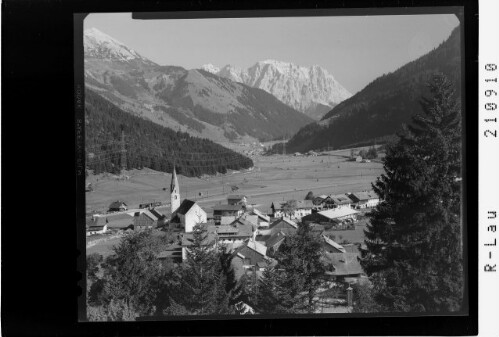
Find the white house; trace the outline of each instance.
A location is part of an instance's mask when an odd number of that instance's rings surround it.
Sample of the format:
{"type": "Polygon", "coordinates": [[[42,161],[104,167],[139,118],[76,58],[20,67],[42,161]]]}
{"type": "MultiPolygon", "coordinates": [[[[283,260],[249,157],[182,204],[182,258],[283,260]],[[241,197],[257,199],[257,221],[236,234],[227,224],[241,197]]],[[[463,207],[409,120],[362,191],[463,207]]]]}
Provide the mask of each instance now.
{"type": "Polygon", "coordinates": [[[297,200],[292,214],[287,214],[284,209],[285,201],[276,201],[272,202],[271,207],[274,218],[278,218],[289,217],[292,219],[299,219],[303,217],[312,213],[312,210],[315,206],[311,200],[297,200]]]}
{"type": "Polygon", "coordinates": [[[180,223],[184,229],[185,233],[189,233],[192,232],[195,225],[207,222],[207,214],[196,202],[186,199],[182,201],[182,202],[178,208],[172,216],[171,223],[180,223]]]}
{"type": "Polygon", "coordinates": [[[102,234],[107,232],[108,224],[108,222],[106,218],[102,217],[95,217],[86,221],[86,235],[88,236],[96,234],[102,234]]]}

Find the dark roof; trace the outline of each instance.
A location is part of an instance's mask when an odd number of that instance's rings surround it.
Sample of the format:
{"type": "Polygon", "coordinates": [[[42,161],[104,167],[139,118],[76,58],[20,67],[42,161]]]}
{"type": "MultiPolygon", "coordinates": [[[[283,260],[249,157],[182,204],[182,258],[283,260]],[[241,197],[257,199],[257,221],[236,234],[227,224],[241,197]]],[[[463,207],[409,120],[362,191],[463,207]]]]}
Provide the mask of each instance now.
{"type": "Polygon", "coordinates": [[[360,201],[365,201],[373,199],[377,199],[379,198],[375,192],[373,191],[365,191],[361,192],[356,192],[351,194],[350,196],[352,199],[353,200],[357,202],[360,201]]]}
{"type": "Polygon", "coordinates": [[[358,258],[358,254],[352,253],[332,253],[324,252],[324,261],[328,264],[334,267],[333,271],[326,272],[326,274],[336,276],[343,276],[360,274],[364,273],[358,258]]]}
{"type": "Polygon", "coordinates": [[[196,202],[186,199],[184,199],[179,207],[175,212],[175,213],[185,215],[192,207],[195,203],[196,202]]]}
{"type": "Polygon", "coordinates": [[[293,221],[288,219],[276,219],[271,225],[270,223],[269,229],[273,229],[275,227],[279,225],[284,225],[284,227],[288,227],[290,228],[297,229],[298,228],[297,224],[293,221]]]}
{"type": "Polygon", "coordinates": [[[150,214],[151,213],[159,219],[161,219],[165,217],[165,215],[159,212],[154,208],[150,209],[149,210],[150,214]]]}
{"type": "Polygon", "coordinates": [[[94,225],[92,226],[88,226],[86,230],[89,231],[98,231],[103,230],[103,227],[104,229],[105,225],[94,225]]]}
{"type": "Polygon", "coordinates": [[[127,206],[123,201],[116,201],[112,203],[111,203],[109,207],[111,209],[120,208],[122,205],[127,206]]]}
{"type": "Polygon", "coordinates": [[[339,195],[331,195],[330,197],[334,203],[335,204],[340,205],[344,204],[348,204],[352,203],[352,201],[347,195],[341,194],[337,194],[339,195]]]}
{"type": "Polygon", "coordinates": [[[243,209],[243,206],[241,205],[215,205],[213,208],[214,211],[225,211],[223,210],[230,211],[238,211],[243,209]]]}
{"type": "Polygon", "coordinates": [[[285,239],[286,235],[281,231],[271,235],[270,237],[265,238],[265,244],[267,247],[271,247],[283,240],[285,239]]]}

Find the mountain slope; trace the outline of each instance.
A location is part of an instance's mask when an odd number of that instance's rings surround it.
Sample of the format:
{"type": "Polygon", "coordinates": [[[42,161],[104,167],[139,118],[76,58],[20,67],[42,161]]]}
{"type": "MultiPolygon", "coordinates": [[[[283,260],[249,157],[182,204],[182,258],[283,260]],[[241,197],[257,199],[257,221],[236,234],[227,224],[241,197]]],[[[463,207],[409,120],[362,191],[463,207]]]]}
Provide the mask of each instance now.
{"type": "Polygon", "coordinates": [[[273,96],[264,91],[214,75],[202,70],[187,70],[182,67],[157,65],[121,43],[99,31],[92,29],[85,32],[85,72],[86,86],[95,91],[125,111],[135,115],[145,117],[158,124],[189,133],[193,135],[221,142],[240,140],[251,141],[259,140],[264,141],[291,135],[313,120],[286,105],[273,96]]]}
{"type": "Polygon", "coordinates": [[[126,136],[127,169],[140,169],[145,167],[164,172],[172,172],[174,161],[178,173],[187,176],[199,176],[205,174],[225,173],[229,169],[237,170],[242,169],[247,169],[253,166],[252,160],[209,140],[192,137],[186,133],[176,132],[168,128],[163,127],[143,118],[137,117],[123,111],[110,102],[91,90],[86,90],[85,97],[85,143],[87,167],[96,173],[105,172],[115,172],[120,166],[120,139],[122,126],[126,136]]]}
{"type": "Polygon", "coordinates": [[[429,95],[425,83],[434,72],[441,72],[445,74],[454,82],[458,99],[461,94],[461,72],[460,35],[459,27],[453,31],[448,39],[435,49],[427,54],[389,74],[379,77],[354,96],[337,105],[319,122],[308,125],[301,129],[287,144],[288,151],[307,151],[311,149],[318,149],[330,146],[334,148],[345,147],[356,144],[366,144],[392,137],[401,127],[403,123],[409,123],[412,115],[422,110],[419,103],[422,96],[429,95]]]}
{"type": "Polygon", "coordinates": [[[273,95],[286,104],[316,120],[323,116],[327,108],[333,107],[352,95],[336,81],[333,76],[324,69],[319,66],[315,65],[309,68],[298,66],[292,63],[273,60],[266,60],[259,62],[245,70],[229,65],[219,68],[211,64],[204,65],[201,69],[223,77],[228,78],[236,82],[243,83],[252,87],[259,88],[273,95]]]}

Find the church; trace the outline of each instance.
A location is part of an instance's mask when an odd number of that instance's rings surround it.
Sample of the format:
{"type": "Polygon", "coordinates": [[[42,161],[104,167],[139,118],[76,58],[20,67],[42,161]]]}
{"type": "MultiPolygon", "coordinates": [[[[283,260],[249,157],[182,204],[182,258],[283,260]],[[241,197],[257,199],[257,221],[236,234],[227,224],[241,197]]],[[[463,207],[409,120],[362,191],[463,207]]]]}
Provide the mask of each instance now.
{"type": "Polygon", "coordinates": [[[186,199],[181,202],[179,185],[175,167],[174,165],[170,187],[171,207],[171,223],[178,223],[183,228],[185,233],[189,233],[193,231],[194,225],[207,222],[207,214],[196,202],[186,199]]]}

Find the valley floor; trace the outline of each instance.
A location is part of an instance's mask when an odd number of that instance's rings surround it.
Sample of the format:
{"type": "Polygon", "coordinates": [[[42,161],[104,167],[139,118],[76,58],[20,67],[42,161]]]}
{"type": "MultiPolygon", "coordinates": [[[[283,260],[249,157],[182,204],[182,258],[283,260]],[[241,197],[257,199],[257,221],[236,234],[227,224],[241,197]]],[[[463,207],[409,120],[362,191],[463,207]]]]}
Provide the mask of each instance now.
{"type": "MultiPolygon", "coordinates": [[[[348,161],[350,150],[331,151],[327,156],[310,157],[289,155],[257,156],[252,157],[255,165],[252,170],[241,172],[234,172],[223,175],[199,178],[190,178],[179,175],[179,181],[181,197],[197,201],[210,215],[213,205],[224,203],[228,194],[245,194],[250,202],[263,212],[269,212],[271,201],[293,199],[302,200],[310,190],[316,195],[325,194],[337,194],[371,189],[371,184],[383,171],[381,161],[366,163],[348,161]]],[[[131,208],[137,208],[139,204],[155,201],[168,205],[170,197],[169,190],[171,175],[147,169],[127,171],[128,180],[119,180],[110,175],[89,176],[86,181],[92,183],[93,192],[86,192],[86,213],[105,213],[108,207],[113,201],[122,200],[131,208]]]]}

